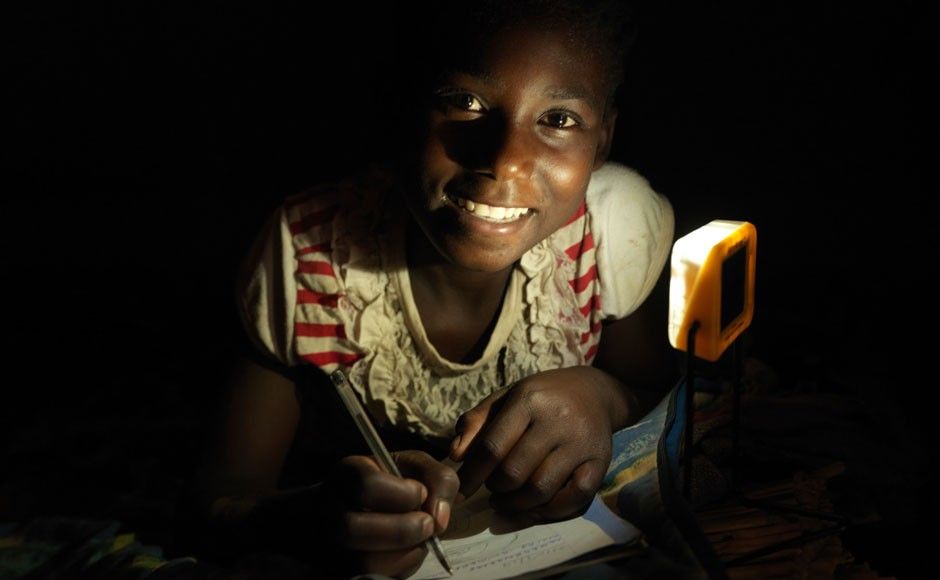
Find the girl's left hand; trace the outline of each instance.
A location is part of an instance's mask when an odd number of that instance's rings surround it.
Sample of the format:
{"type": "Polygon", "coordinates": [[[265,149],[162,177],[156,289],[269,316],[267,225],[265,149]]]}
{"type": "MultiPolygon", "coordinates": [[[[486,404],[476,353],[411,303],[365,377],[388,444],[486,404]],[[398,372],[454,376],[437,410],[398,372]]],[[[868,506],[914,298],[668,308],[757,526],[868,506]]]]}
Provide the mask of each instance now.
{"type": "Polygon", "coordinates": [[[492,493],[491,502],[499,510],[525,512],[536,521],[560,520],[576,516],[586,510],[600,486],[611,459],[612,429],[625,409],[621,383],[594,367],[572,367],[538,373],[491,395],[461,417],[456,426],[457,436],[451,445],[451,460],[464,462],[459,470],[460,494],[469,498],[484,482],[492,493]]]}

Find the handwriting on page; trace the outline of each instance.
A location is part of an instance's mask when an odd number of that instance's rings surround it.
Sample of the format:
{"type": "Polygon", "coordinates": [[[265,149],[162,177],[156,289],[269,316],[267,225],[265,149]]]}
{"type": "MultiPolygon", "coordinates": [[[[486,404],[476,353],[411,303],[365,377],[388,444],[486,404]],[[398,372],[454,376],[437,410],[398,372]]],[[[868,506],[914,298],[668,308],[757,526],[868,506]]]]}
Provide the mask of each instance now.
{"type": "MultiPolygon", "coordinates": [[[[494,580],[524,574],[559,564],[577,556],[617,543],[627,543],[641,534],[634,526],[612,513],[600,499],[596,498],[586,513],[579,517],[564,521],[546,524],[532,525],[522,520],[506,518],[497,514],[488,504],[488,494],[484,489],[455,509],[449,528],[441,538],[445,553],[454,570],[454,578],[469,580],[494,580]]],[[[448,578],[447,574],[433,558],[427,558],[422,566],[411,578],[417,580],[448,578]]]]}

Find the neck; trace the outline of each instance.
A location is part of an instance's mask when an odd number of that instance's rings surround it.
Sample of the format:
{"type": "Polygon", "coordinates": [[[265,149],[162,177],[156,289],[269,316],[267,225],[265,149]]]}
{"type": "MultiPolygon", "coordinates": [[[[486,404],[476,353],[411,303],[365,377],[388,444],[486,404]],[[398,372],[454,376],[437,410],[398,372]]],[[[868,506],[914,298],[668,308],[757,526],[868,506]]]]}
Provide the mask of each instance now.
{"type": "Polygon", "coordinates": [[[493,309],[501,301],[512,270],[512,266],[496,272],[488,272],[468,270],[450,263],[428,242],[419,226],[411,222],[408,227],[407,238],[407,263],[412,286],[420,289],[421,293],[434,299],[443,307],[459,307],[472,309],[485,308],[493,309]]]}
{"type": "Polygon", "coordinates": [[[461,268],[447,261],[428,242],[420,228],[412,222],[409,226],[407,242],[408,271],[415,303],[429,341],[445,359],[466,364],[478,360],[485,350],[497,321],[511,271],[512,265],[498,272],[481,272],[461,268]]]}

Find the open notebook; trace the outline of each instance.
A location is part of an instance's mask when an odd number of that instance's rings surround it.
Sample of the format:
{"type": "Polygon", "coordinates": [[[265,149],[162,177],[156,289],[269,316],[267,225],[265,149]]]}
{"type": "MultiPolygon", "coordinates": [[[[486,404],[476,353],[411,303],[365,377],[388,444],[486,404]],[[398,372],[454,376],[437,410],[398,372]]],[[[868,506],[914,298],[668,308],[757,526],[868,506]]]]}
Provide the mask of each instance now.
{"type": "MultiPolygon", "coordinates": [[[[643,535],[636,527],[614,514],[597,495],[588,510],[579,517],[559,522],[534,525],[528,525],[497,514],[488,504],[488,490],[484,487],[472,497],[455,508],[448,529],[441,538],[446,557],[455,571],[452,578],[470,580],[492,580],[526,575],[541,571],[558,571],[558,566],[577,558],[609,546],[622,545],[626,554],[629,547],[638,543],[643,535]]],[[[419,580],[451,578],[436,559],[431,555],[410,579],[419,580]]]]}

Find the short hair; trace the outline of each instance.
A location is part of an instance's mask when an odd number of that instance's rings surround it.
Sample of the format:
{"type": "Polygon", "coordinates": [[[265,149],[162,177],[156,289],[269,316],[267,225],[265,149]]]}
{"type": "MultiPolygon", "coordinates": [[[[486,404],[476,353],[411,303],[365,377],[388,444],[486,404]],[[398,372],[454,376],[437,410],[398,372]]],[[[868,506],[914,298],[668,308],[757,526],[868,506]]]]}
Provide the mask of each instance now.
{"type": "MultiPolygon", "coordinates": [[[[380,9],[392,11],[386,15],[394,24],[388,31],[393,39],[388,51],[376,55],[377,66],[386,73],[376,88],[381,96],[381,105],[369,113],[374,115],[371,125],[396,138],[395,154],[407,154],[413,144],[407,142],[421,137],[413,122],[424,117],[431,97],[430,90],[446,67],[460,64],[453,60],[460,56],[460,49],[483,42],[503,29],[519,23],[538,24],[564,31],[574,43],[597,57],[607,67],[605,114],[615,102],[616,94],[624,79],[626,61],[637,34],[633,7],[628,0],[478,0],[469,3],[450,0],[426,0],[398,4],[380,9]]],[[[389,155],[384,149],[380,155],[389,155]]]]}
{"type": "Polygon", "coordinates": [[[426,73],[439,72],[446,59],[453,57],[453,51],[446,48],[464,43],[478,43],[506,28],[519,23],[534,23],[565,31],[569,39],[592,54],[607,66],[608,101],[624,81],[624,69],[627,56],[636,38],[637,30],[632,4],[625,0],[476,0],[472,2],[457,2],[444,0],[435,3],[429,23],[433,39],[431,58],[425,57],[426,73]]]}

